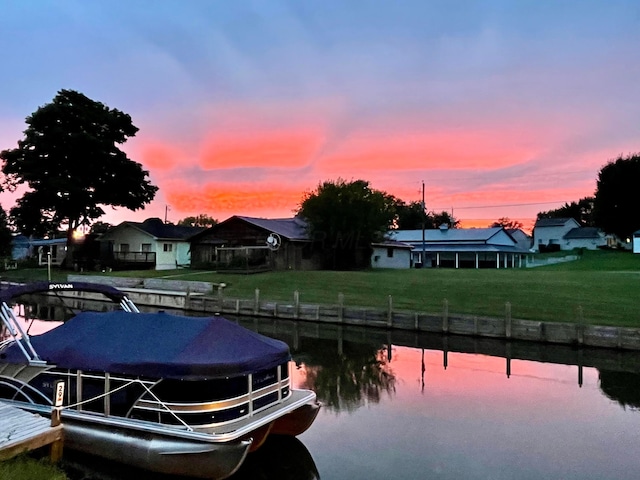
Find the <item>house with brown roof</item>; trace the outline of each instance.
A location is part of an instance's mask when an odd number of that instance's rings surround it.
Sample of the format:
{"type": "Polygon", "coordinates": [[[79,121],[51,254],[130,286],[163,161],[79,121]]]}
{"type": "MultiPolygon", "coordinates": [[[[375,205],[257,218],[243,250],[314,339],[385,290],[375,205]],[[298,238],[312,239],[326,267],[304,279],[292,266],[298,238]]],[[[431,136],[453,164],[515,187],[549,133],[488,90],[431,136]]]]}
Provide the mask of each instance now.
{"type": "Polygon", "coordinates": [[[306,221],[298,217],[273,219],[240,216],[233,216],[194,236],[191,240],[192,265],[201,268],[213,268],[220,270],[244,272],[248,273],[271,270],[308,270],[320,268],[320,256],[308,234],[306,221]]]}

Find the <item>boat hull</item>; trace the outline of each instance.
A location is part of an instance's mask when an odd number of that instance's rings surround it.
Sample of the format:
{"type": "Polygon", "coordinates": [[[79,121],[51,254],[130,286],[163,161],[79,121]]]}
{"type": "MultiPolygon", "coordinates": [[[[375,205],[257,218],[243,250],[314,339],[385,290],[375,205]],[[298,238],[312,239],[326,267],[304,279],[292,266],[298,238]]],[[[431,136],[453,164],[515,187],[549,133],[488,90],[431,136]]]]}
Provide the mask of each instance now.
{"type": "Polygon", "coordinates": [[[229,477],[240,467],[249,451],[252,441],[248,440],[220,443],[212,443],[121,429],[106,425],[88,424],[66,420],[64,424],[65,447],[158,473],[188,476],[215,480],[229,477]]]}

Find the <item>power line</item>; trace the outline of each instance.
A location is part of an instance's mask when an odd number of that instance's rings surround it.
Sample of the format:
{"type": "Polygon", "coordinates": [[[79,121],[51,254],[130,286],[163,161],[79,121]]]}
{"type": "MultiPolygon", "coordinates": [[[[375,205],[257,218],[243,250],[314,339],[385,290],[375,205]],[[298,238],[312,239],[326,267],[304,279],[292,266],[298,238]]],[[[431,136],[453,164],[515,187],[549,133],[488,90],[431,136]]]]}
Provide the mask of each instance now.
{"type": "Polygon", "coordinates": [[[507,204],[489,205],[477,206],[455,207],[451,207],[451,206],[443,208],[437,207],[433,207],[433,210],[446,210],[452,208],[457,210],[466,209],[481,209],[486,208],[509,207],[529,206],[542,205],[549,205],[561,203],[570,203],[563,200],[564,201],[542,202],[525,203],[513,204],[507,204]]]}

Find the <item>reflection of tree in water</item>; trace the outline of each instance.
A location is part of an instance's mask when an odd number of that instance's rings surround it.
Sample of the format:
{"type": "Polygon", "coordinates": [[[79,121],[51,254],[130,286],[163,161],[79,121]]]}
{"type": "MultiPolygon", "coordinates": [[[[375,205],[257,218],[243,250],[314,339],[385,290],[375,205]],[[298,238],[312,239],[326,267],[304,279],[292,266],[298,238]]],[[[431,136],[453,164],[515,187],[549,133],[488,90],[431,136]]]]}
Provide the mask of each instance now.
{"type": "Polygon", "coordinates": [[[599,370],[600,387],[603,393],[609,398],[617,402],[624,408],[628,407],[634,410],[640,409],[640,374],[629,372],[623,372],[603,370],[599,370]]]}
{"type": "Polygon", "coordinates": [[[342,410],[353,411],[368,402],[378,403],[384,393],[390,395],[395,392],[395,377],[388,365],[384,347],[367,344],[344,342],[339,350],[336,341],[314,340],[305,339],[305,346],[300,353],[305,367],[306,377],[303,387],[313,389],[317,394],[324,407],[338,411],[342,410]]]}

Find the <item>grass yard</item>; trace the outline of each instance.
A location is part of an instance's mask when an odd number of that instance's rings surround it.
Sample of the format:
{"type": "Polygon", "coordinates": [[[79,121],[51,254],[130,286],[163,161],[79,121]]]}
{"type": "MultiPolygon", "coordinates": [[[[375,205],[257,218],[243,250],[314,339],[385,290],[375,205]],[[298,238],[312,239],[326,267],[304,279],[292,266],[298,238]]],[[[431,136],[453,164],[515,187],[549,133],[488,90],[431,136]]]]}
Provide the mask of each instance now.
{"type": "Polygon", "coordinates": [[[45,460],[39,460],[26,456],[20,456],[0,463],[0,479],[5,480],[67,480],[65,473],[56,466],[49,463],[45,460]]]}
{"type": "MultiPolygon", "coordinates": [[[[261,300],[293,301],[293,291],[299,291],[301,302],[335,304],[339,293],[344,294],[346,305],[385,309],[391,294],[395,309],[436,313],[442,311],[444,299],[448,300],[450,313],[463,313],[491,316],[503,316],[506,302],[511,302],[513,318],[553,321],[575,321],[582,315],[586,323],[640,327],[640,255],[618,252],[598,251],[585,253],[579,261],[527,269],[433,269],[375,270],[348,272],[322,271],[299,271],[271,272],[252,275],[223,274],[193,270],[111,272],[116,276],[157,277],[227,283],[223,295],[233,298],[253,298],[256,287],[260,290],[261,300]]],[[[22,274],[33,278],[46,279],[46,271],[13,271],[14,275],[22,274]]],[[[53,279],[66,280],[65,272],[55,272],[64,275],[53,279]]]]}

